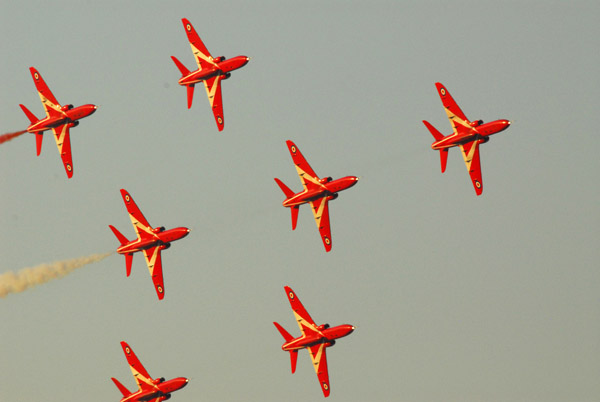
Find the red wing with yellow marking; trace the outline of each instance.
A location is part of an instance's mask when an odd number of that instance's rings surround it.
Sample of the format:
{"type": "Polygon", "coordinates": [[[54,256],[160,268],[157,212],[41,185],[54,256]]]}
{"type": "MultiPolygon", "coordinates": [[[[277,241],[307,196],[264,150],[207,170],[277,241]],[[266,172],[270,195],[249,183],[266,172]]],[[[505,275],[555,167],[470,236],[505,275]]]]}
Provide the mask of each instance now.
{"type": "Polygon", "coordinates": [[[144,391],[154,389],[155,387],[150,376],[133,351],[130,347],[126,342],[121,342],[121,344],[132,373],[138,385],[139,389],[144,391]]]}
{"type": "Polygon", "coordinates": [[[71,178],[73,175],[73,166],[71,149],[69,123],[52,128],[56,142],[58,150],[64,165],[68,178],[71,178]]]}
{"type": "Polygon", "coordinates": [[[146,239],[156,237],[153,232],[152,228],[128,192],[124,189],[121,189],[120,191],[124,201],[132,223],[134,228],[135,229],[139,239],[146,239]]]}
{"type": "Polygon", "coordinates": [[[221,80],[222,76],[218,75],[203,81],[207,94],[219,131],[222,131],[224,127],[223,106],[222,104],[221,85],[221,80]]]}
{"type": "Polygon", "coordinates": [[[303,335],[310,335],[318,331],[315,323],[298,298],[293,290],[290,287],[286,286],[284,287],[289,301],[300,329],[303,335]]]}
{"type": "Polygon", "coordinates": [[[482,175],[480,163],[479,144],[483,141],[477,140],[465,144],[459,145],[465,162],[465,164],[470,176],[477,195],[481,195],[483,190],[482,179],[482,175]]]}
{"type": "Polygon", "coordinates": [[[471,129],[469,122],[465,115],[457,104],[452,97],[446,88],[439,82],[435,84],[444,107],[451,124],[455,133],[459,135],[471,129]]]}
{"type": "Polygon", "coordinates": [[[299,176],[302,183],[305,189],[309,190],[313,188],[319,187],[322,185],[318,182],[319,178],[310,166],[296,145],[292,141],[288,140],[286,142],[299,176]]]}
{"type": "Polygon", "coordinates": [[[315,345],[308,348],[312,362],[324,395],[324,397],[328,397],[330,393],[330,386],[329,382],[327,362],[326,353],[326,348],[324,343],[320,343],[322,344],[315,345]]]}
{"type": "Polygon", "coordinates": [[[164,284],[162,268],[161,251],[162,250],[161,246],[156,246],[143,250],[144,256],[158,296],[159,300],[162,300],[164,297],[164,284]]]}
{"type": "Polygon", "coordinates": [[[315,220],[318,229],[327,253],[332,249],[332,242],[329,215],[328,205],[329,197],[324,197],[310,202],[311,207],[315,220]]]}
{"type": "Polygon", "coordinates": [[[46,113],[48,117],[54,117],[64,115],[61,109],[61,106],[56,99],[43,79],[41,75],[34,67],[30,67],[30,71],[32,75],[35,86],[42,103],[45,109],[46,113]]]}
{"type": "Polygon", "coordinates": [[[213,62],[213,58],[208,50],[203,43],[199,36],[190,22],[185,18],[183,18],[182,21],[187,36],[198,66],[199,70],[205,69],[211,66],[217,67],[215,62],[213,62]]]}

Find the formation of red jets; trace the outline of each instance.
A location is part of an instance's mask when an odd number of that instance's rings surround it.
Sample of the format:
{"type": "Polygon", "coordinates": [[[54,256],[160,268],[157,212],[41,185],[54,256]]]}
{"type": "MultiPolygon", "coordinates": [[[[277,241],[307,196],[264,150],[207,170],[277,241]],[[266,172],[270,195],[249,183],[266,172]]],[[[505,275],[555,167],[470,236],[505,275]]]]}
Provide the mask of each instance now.
{"type": "MultiPolygon", "coordinates": [[[[436,82],[436,87],[453,130],[452,134],[445,136],[425,120],[423,122],[435,139],[430,148],[440,151],[441,171],[445,171],[449,147],[459,147],[477,195],[482,195],[483,187],[479,151],[479,145],[488,141],[490,136],[508,128],[510,121],[501,119],[484,124],[482,120],[469,121],[444,86],[436,82]]],[[[303,187],[302,191],[295,193],[280,180],[274,179],[286,197],[281,205],[291,209],[292,231],[296,228],[300,204],[310,204],[326,253],[332,250],[332,239],[329,214],[329,201],[337,198],[339,193],[355,185],[359,179],[353,175],[334,180],[330,177],[320,178],[310,166],[294,142],[287,140],[287,145],[303,187]]],[[[170,247],[171,243],[188,235],[191,230],[182,227],[166,230],[163,226],[154,228],[150,225],[128,192],[121,188],[121,194],[138,239],[130,241],[113,226],[108,225],[120,243],[116,252],[125,256],[127,277],[131,273],[133,254],[140,251],[144,256],[159,300],[165,297],[161,252],[170,247]]],[[[178,82],[187,89],[187,107],[191,108],[195,84],[203,82],[219,132],[224,129],[224,120],[221,89],[221,81],[230,78],[231,72],[246,65],[250,59],[245,56],[237,56],[228,60],[224,56],[213,58],[189,21],[183,17],[182,22],[198,67],[196,71],[190,71],[177,58],[170,56],[182,75],[178,82]]],[[[328,324],[316,325],[292,289],[286,285],[284,288],[302,335],[296,339],[275,321],[275,326],[285,340],[281,350],[290,352],[292,373],[295,373],[298,350],[307,348],[324,395],[329,397],[330,387],[326,353],[326,348],[335,344],[336,340],[353,332],[354,327],[346,324],[332,327],[328,324]]],[[[78,126],[80,120],[92,114],[97,110],[97,106],[90,104],[74,107],[70,104],[60,105],[37,70],[31,66],[30,71],[47,116],[40,120],[23,105],[19,105],[30,121],[27,132],[35,134],[37,155],[41,152],[44,131],[52,130],[68,177],[73,177],[73,165],[70,140],[70,128],[78,126]]],[[[159,402],[171,398],[171,393],[187,385],[188,379],[181,377],[169,380],[162,378],[152,379],[127,342],[120,342],[139,389],[132,393],[116,379],[111,378],[123,396],[120,402],[150,401],[159,402]]]]}

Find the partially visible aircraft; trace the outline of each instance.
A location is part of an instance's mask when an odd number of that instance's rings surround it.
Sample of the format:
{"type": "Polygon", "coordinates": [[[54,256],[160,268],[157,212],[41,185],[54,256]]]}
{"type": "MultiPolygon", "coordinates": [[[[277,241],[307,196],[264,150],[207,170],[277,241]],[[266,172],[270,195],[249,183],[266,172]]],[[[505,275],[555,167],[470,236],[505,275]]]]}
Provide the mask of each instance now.
{"type": "Polygon", "coordinates": [[[293,290],[289,286],[284,286],[285,290],[302,334],[302,336],[295,338],[290,335],[281,325],[276,322],[272,322],[286,341],[282,346],[282,350],[290,352],[292,374],[295,372],[298,352],[298,350],[306,348],[309,352],[311,359],[324,395],[327,398],[330,393],[330,387],[327,364],[326,352],[326,348],[335,345],[336,339],[344,337],[352,333],[355,328],[354,326],[346,324],[330,328],[329,324],[324,324],[317,326],[304,307],[293,290]]]}
{"type": "Polygon", "coordinates": [[[75,107],[71,104],[61,106],[56,99],[46,84],[41,75],[34,67],[30,67],[30,71],[35,85],[47,115],[44,119],[39,119],[22,104],[19,105],[32,124],[27,128],[27,132],[36,134],[36,145],[37,155],[40,156],[44,131],[49,130],[53,131],[59,153],[63,162],[68,178],[73,177],[73,166],[70,141],[70,128],[75,127],[79,124],[79,120],[92,114],[97,110],[97,106],[90,104],[75,107]]]}
{"type": "Polygon", "coordinates": [[[203,43],[190,22],[186,18],[182,18],[182,22],[198,66],[198,70],[192,71],[188,70],[176,57],[170,56],[180,71],[182,75],[178,82],[180,86],[186,86],[187,90],[188,109],[190,109],[192,104],[195,83],[203,82],[208,96],[219,131],[222,131],[224,127],[224,122],[221,89],[221,81],[229,78],[232,71],[239,69],[247,64],[250,58],[245,56],[237,56],[227,60],[224,56],[213,58],[203,43]]]}
{"type": "Polygon", "coordinates": [[[171,393],[180,389],[186,386],[189,380],[183,376],[166,381],[164,377],[152,379],[131,348],[126,342],[120,342],[133,375],[137,383],[139,390],[135,392],[131,392],[125,387],[115,378],[111,378],[114,383],[121,392],[123,396],[120,402],[159,402],[167,400],[171,397],[171,393]]]}
{"type": "Polygon", "coordinates": [[[179,227],[167,230],[163,227],[152,228],[130,195],[125,189],[121,189],[120,191],[131,220],[138,237],[136,240],[130,241],[117,230],[114,226],[108,225],[122,245],[117,248],[117,253],[125,255],[126,261],[126,271],[128,278],[131,272],[133,253],[142,251],[145,257],[159,300],[163,300],[165,291],[163,278],[161,256],[161,251],[169,248],[172,242],[181,239],[189,234],[190,229],[183,227],[179,227]]]}
{"type": "Polygon", "coordinates": [[[460,147],[467,169],[468,170],[477,195],[481,195],[483,190],[479,151],[479,144],[489,141],[489,136],[502,131],[508,128],[511,122],[503,119],[485,123],[481,120],[469,121],[447,90],[440,82],[435,84],[453,129],[454,133],[447,136],[442,134],[428,122],[423,119],[423,122],[435,139],[434,143],[431,145],[432,149],[440,151],[441,166],[442,174],[445,171],[449,148],[456,146],[460,147]]]}
{"type": "Polygon", "coordinates": [[[354,186],[360,178],[353,176],[349,176],[334,180],[330,177],[320,178],[314,172],[297,147],[291,140],[286,141],[286,142],[304,188],[303,192],[295,193],[286,186],[282,181],[277,178],[274,179],[284,193],[287,198],[283,201],[282,206],[291,208],[292,222],[292,229],[295,230],[297,221],[300,204],[310,203],[324,246],[328,253],[332,247],[332,242],[328,206],[328,202],[337,198],[339,192],[354,186]]]}

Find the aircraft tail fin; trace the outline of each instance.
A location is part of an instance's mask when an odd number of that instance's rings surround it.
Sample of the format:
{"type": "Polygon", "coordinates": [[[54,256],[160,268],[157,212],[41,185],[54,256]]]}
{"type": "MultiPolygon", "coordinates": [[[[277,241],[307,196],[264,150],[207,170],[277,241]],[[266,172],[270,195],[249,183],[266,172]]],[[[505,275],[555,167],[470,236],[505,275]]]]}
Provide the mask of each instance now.
{"type": "Polygon", "coordinates": [[[437,141],[439,141],[444,138],[444,135],[439,132],[435,127],[425,120],[422,121],[435,139],[437,141]]]}
{"type": "MultiPolygon", "coordinates": [[[[283,327],[276,322],[273,322],[273,323],[284,338],[286,342],[288,342],[294,339],[283,327]]],[[[297,350],[290,350],[291,368],[292,374],[295,373],[297,360],[298,355],[297,350]]]]}
{"type": "MultiPolygon", "coordinates": [[[[31,112],[23,105],[21,104],[19,105],[30,121],[32,125],[40,120],[31,112]]],[[[39,156],[41,152],[43,137],[43,132],[34,133],[36,134],[36,151],[38,156],[39,156]]]]}
{"type": "Polygon", "coordinates": [[[32,112],[27,109],[24,105],[21,104],[19,105],[30,121],[32,125],[33,124],[39,121],[39,120],[32,112]]]}
{"type": "Polygon", "coordinates": [[[288,342],[294,339],[281,325],[276,322],[273,322],[273,323],[276,327],[285,340],[287,342],[288,342]]]}
{"type": "Polygon", "coordinates": [[[182,75],[183,76],[188,75],[190,72],[178,59],[173,56],[171,56],[172,59],[177,67],[180,71],[182,75]]]}
{"type": "MultiPolygon", "coordinates": [[[[117,230],[114,226],[110,225],[109,226],[109,227],[113,232],[118,239],[121,245],[123,245],[129,242],[129,240],[117,230]]],[[[133,254],[131,253],[127,253],[129,254],[125,254],[126,262],[126,273],[129,278],[130,275],[132,266],[133,254]]]]}
{"type": "Polygon", "coordinates": [[[110,377],[112,378],[111,379],[117,387],[124,397],[126,397],[132,394],[128,389],[124,386],[115,378],[110,377]]]}
{"type": "Polygon", "coordinates": [[[289,198],[293,196],[294,194],[294,192],[287,187],[283,182],[276,178],[274,179],[278,185],[284,193],[287,198],[289,198]]]}
{"type": "Polygon", "coordinates": [[[114,226],[110,225],[109,226],[109,227],[118,239],[121,245],[123,245],[129,242],[129,240],[117,230],[114,226]]]}
{"type": "Polygon", "coordinates": [[[448,156],[448,149],[440,149],[440,154],[441,168],[441,172],[444,173],[446,169],[447,160],[448,156]]]}
{"type": "Polygon", "coordinates": [[[192,105],[194,91],[195,85],[193,84],[187,86],[187,93],[188,109],[190,109],[192,105]]]}

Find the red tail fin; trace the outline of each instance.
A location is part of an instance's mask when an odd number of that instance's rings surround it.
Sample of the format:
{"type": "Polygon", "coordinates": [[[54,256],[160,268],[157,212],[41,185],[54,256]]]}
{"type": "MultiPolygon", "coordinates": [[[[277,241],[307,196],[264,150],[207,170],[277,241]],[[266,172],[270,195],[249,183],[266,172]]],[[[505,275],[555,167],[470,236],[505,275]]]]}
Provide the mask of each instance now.
{"type": "Polygon", "coordinates": [[[21,104],[19,105],[30,121],[32,125],[40,120],[31,112],[23,105],[21,104]]]}
{"type": "Polygon", "coordinates": [[[441,171],[444,173],[446,169],[447,160],[448,156],[448,149],[440,149],[441,171]]]}
{"type": "MultiPolygon", "coordinates": [[[[109,227],[113,232],[118,239],[121,245],[123,245],[129,242],[129,240],[117,230],[114,226],[110,225],[109,226],[109,227]]],[[[125,254],[126,262],[126,273],[128,277],[130,276],[132,264],[133,255],[134,254],[130,253],[129,254],[125,254]]]]}
{"type": "Polygon", "coordinates": [[[293,206],[295,207],[291,207],[292,225],[292,230],[295,230],[297,223],[299,210],[299,206],[293,206]]]}
{"type": "MultiPolygon", "coordinates": [[[[276,322],[273,322],[273,323],[284,338],[286,342],[289,342],[294,339],[283,327],[276,322]]],[[[297,354],[297,350],[290,350],[291,368],[292,374],[295,373],[298,353],[297,354]]]]}
{"type": "Polygon", "coordinates": [[[190,72],[178,59],[173,56],[171,56],[172,60],[173,60],[177,67],[180,71],[183,77],[189,74],[190,72]]]}
{"type": "Polygon", "coordinates": [[[280,333],[284,338],[286,342],[288,342],[294,339],[283,327],[276,322],[273,322],[273,323],[276,327],[280,333]]]}
{"type": "Polygon", "coordinates": [[[36,135],[36,148],[37,156],[39,156],[41,152],[42,146],[43,137],[43,133],[39,132],[37,132],[36,135]]]}
{"type": "Polygon", "coordinates": [[[284,193],[287,198],[289,198],[293,196],[294,194],[294,192],[287,187],[284,183],[279,180],[279,179],[276,178],[274,179],[278,185],[284,193]]]}
{"type": "Polygon", "coordinates": [[[440,133],[437,129],[428,122],[424,120],[422,121],[433,136],[437,142],[444,138],[444,135],[440,133]]]}
{"type": "Polygon", "coordinates": [[[129,390],[120,383],[117,379],[113,378],[111,378],[111,379],[117,387],[124,397],[126,397],[132,394],[129,390]]]}
{"type": "Polygon", "coordinates": [[[194,90],[195,87],[194,84],[187,86],[187,93],[188,109],[190,109],[192,105],[194,90]]]}

